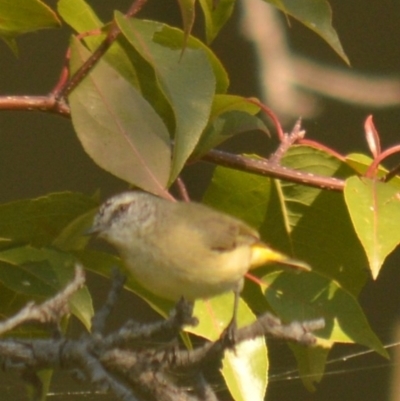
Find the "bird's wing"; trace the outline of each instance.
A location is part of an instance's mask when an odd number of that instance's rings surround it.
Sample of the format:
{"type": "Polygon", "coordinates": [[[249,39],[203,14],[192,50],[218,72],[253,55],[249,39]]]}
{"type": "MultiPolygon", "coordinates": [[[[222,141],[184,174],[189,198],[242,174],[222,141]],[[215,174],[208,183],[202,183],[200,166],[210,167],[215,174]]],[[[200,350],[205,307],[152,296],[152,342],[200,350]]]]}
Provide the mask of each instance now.
{"type": "Polygon", "coordinates": [[[213,250],[224,251],[231,250],[240,245],[245,244],[252,244],[259,241],[259,236],[257,232],[242,221],[223,213],[215,211],[207,207],[200,204],[186,203],[184,209],[179,208],[179,212],[185,214],[185,216],[190,216],[190,220],[191,230],[195,230],[201,238],[206,247],[213,250]]]}

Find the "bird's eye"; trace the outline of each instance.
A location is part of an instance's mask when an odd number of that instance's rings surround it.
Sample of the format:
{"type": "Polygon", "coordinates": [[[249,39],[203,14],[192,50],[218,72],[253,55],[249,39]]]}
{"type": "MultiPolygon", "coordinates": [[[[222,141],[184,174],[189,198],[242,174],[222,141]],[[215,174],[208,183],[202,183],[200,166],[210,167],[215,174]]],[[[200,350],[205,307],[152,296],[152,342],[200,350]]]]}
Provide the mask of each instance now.
{"type": "Polygon", "coordinates": [[[125,212],[127,209],[128,211],[128,209],[130,205],[129,203],[127,203],[119,205],[118,210],[120,212],[125,212]]]}
{"type": "Polygon", "coordinates": [[[121,204],[116,207],[112,214],[112,218],[119,218],[119,216],[123,214],[129,209],[130,203],[123,203],[125,204],[121,204]]]}

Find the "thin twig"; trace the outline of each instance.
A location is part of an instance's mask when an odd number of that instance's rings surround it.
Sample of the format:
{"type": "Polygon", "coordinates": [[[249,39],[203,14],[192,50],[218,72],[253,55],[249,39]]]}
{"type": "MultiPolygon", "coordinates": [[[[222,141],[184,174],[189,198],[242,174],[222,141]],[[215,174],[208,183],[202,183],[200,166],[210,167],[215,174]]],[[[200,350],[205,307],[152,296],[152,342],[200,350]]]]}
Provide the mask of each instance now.
{"type": "Polygon", "coordinates": [[[0,335],[9,331],[20,325],[28,322],[37,321],[42,323],[55,322],[59,321],[68,311],[68,301],[73,293],[74,293],[84,285],[85,279],[85,274],[81,265],[77,265],[75,269],[75,277],[64,289],[54,297],[47,301],[39,305],[36,305],[32,302],[28,304],[14,316],[1,323],[0,324],[0,335]]]}
{"type": "MultiPolygon", "coordinates": [[[[103,41],[87,60],[82,65],[68,81],[58,91],[55,95],[56,99],[66,98],[73,90],[95,66],[121,33],[121,31],[114,20],[111,24],[106,37],[103,41]]],[[[130,18],[138,13],[147,1],[148,0],[135,0],[125,15],[126,18],[130,18]]]]}
{"type": "MultiPolygon", "coordinates": [[[[213,149],[203,156],[201,160],[215,164],[232,168],[238,170],[275,178],[323,189],[327,189],[337,191],[343,191],[344,187],[344,181],[337,178],[320,176],[315,174],[299,171],[276,164],[272,164],[267,160],[263,160],[253,159],[239,155],[220,150],[213,149]]],[[[37,110],[54,113],[70,118],[70,111],[68,106],[62,101],[58,101],[52,96],[6,96],[0,98],[0,110],[37,110]]]]}

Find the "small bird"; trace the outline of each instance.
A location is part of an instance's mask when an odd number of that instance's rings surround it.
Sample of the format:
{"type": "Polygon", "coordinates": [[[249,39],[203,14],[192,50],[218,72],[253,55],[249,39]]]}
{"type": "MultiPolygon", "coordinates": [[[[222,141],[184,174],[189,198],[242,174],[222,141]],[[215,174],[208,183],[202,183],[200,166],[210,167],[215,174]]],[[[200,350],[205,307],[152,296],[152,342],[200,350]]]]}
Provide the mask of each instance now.
{"type": "Polygon", "coordinates": [[[293,259],[272,249],[260,240],[258,232],[240,220],[199,203],[191,202],[172,202],[141,191],[131,191],[119,194],[107,200],[100,208],[88,232],[97,234],[115,247],[118,251],[124,264],[142,286],[162,298],[177,301],[182,297],[189,301],[209,298],[230,291],[235,292],[235,303],[232,321],[235,321],[239,295],[244,283],[244,276],[250,269],[272,262],[282,263],[303,270],[310,270],[307,264],[293,259]]]}

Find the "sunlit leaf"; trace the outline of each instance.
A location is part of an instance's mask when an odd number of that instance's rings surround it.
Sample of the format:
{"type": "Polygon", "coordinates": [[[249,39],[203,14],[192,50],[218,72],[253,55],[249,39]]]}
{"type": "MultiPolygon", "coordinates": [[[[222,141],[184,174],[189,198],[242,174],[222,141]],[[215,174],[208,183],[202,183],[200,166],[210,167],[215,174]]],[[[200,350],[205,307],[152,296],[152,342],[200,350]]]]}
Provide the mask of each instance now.
{"type": "MultiPolygon", "coordinates": [[[[268,376],[268,357],[266,345],[264,338],[258,338],[253,340],[249,340],[239,344],[235,347],[235,351],[227,351],[224,356],[222,369],[221,372],[230,391],[235,400],[252,401],[261,401],[264,399],[268,376]]],[[[188,327],[188,331],[195,334],[213,341],[219,338],[222,332],[227,326],[232,318],[233,308],[233,293],[229,293],[204,301],[197,301],[195,305],[194,315],[199,319],[199,325],[195,327],[188,327]]],[[[238,314],[238,326],[241,327],[254,322],[256,317],[243,300],[240,300],[238,314]]]]}
{"type": "Polygon", "coordinates": [[[400,217],[400,194],[399,187],[392,185],[392,183],[384,183],[377,180],[354,176],[349,178],[346,182],[344,194],[348,208],[354,227],[367,255],[373,278],[377,278],[383,263],[387,256],[396,248],[400,241],[400,232],[398,229],[398,220],[400,217]]]}

